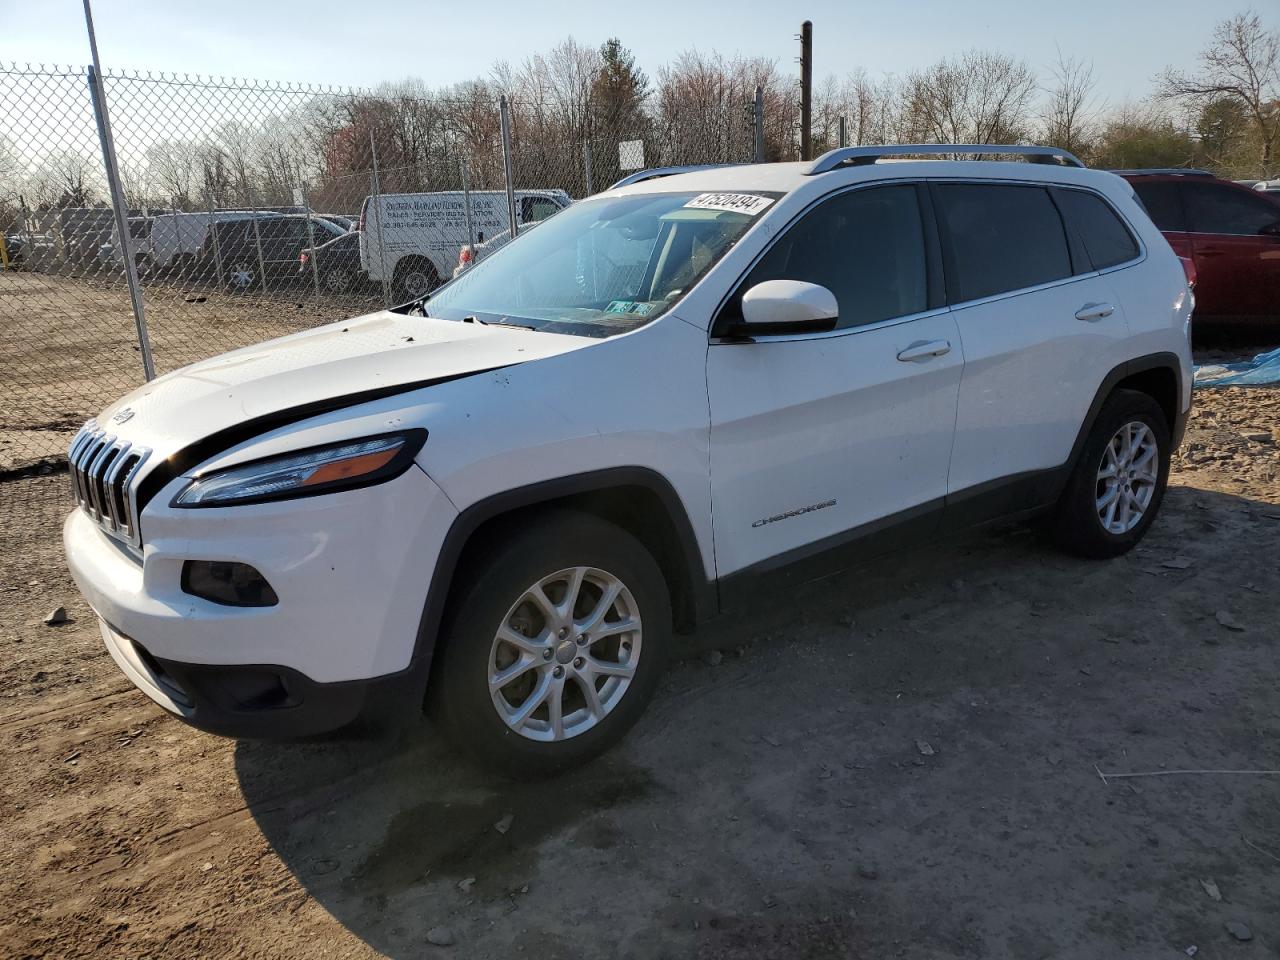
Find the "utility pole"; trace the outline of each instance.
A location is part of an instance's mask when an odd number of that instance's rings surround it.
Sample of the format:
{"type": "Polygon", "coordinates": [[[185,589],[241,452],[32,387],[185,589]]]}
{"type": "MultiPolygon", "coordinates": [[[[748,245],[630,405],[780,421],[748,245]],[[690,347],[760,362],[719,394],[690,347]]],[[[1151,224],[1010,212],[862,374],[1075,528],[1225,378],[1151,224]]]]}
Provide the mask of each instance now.
{"type": "Polygon", "coordinates": [[[805,20],[802,25],[800,37],[801,49],[800,63],[801,75],[801,140],[800,151],[802,160],[812,160],[811,132],[812,128],[812,52],[813,26],[811,21],[805,20]]]}

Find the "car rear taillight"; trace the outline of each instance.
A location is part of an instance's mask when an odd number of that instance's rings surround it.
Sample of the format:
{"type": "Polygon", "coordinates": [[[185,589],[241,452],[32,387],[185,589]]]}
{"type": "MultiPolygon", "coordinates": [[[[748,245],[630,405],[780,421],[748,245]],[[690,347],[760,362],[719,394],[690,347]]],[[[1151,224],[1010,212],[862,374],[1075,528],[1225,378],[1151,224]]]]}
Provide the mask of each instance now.
{"type": "Polygon", "coordinates": [[[468,265],[473,261],[474,256],[472,246],[468,244],[461,246],[458,259],[458,267],[464,267],[468,265]]]}
{"type": "Polygon", "coordinates": [[[306,251],[300,252],[299,260],[301,265],[304,266],[308,263],[310,259],[309,255],[306,251]]]}
{"type": "Polygon", "coordinates": [[[1189,288],[1194,290],[1197,279],[1197,270],[1193,259],[1189,257],[1178,257],[1184,270],[1189,288]]]}

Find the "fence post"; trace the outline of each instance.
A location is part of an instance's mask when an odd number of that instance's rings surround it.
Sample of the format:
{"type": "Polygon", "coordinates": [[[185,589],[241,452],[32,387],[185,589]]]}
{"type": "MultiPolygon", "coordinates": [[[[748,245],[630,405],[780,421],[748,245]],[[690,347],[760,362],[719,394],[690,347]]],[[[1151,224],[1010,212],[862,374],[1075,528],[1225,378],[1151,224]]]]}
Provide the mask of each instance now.
{"type": "Polygon", "coordinates": [[[94,63],[88,67],[88,79],[113,208],[117,234],[123,255],[127,284],[135,320],[139,349],[147,382],[155,378],[155,368],[145,318],[145,310],[137,272],[137,268],[129,226],[126,203],[121,185],[107,111],[107,105],[98,68],[98,57],[89,4],[89,0],[85,0],[85,12],[94,63]]]}
{"type": "Polygon", "coordinates": [[[465,159],[459,157],[460,178],[464,199],[464,207],[466,230],[466,245],[474,247],[476,242],[475,237],[470,191],[469,177],[465,159]]]}
{"type": "Polygon", "coordinates": [[[316,234],[309,199],[306,194],[305,187],[299,186],[297,189],[307,213],[308,237],[310,253],[309,260],[311,264],[315,294],[319,298],[321,294],[316,249],[319,245],[316,240],[316,234]]]}
{"type": "MultiPolygon", "coordinates": [[[[211,196],[206,194],[206,204],[208,208],[209,218],[208,226],[209,236],[212,240],[215,261],[216,277],[215,282],[220,286],[224,281],[224,270],[220,247],[214,203],[211,196]]],[[[203,269],[197,273],[204,273],[203,269]]]]}
{"type": "Polygon", "coordinates": [[[372,204],[375,217],[378,252],[379,268],[384,304],[384,308],[390,308],[391,302],[390,279],[387,274],[387,267],[383,237],[383,211],[380,205],[380,183],[378,167],[378,157],[374,133],[371,129],[370,134],[372,169],[371,174],[372,204]]]}
{"type": "Polygon", "coordinates": [[[590,196],[594,193],[593,186],[593,172],[592,151],[590,139],[585,139],[583,143],[583,153],[585,177],[585,196],[590,196]]]}
{"type": "Polygon", "coordinates": [[[505,94],[500,97],[500,126],[505,180],[508,206],[509,224],[511,239],[515,239],[517,235],[517,222],[512,169],[509,108],[508,100],[505,94]]]}
{"type": "Polygon", "coordinates": [[[265,261],[258,222],[256,201],[252,199],[252,190],[246,185],[246,189],[250,197],[251,220],[259,269],[258,279],[260,288],[263,293],[267,292],[266,282],[265,261]]]}
{"type": "Polygon", "coordinates": [[[838,119],[838,146],[842,148],[848,146],[847,137],[847,118],[842,114],[838,119]]]}
{"type": "Polygon", "coordinates": [[[754,124],[754,162],[761,163],[765,162],[764,151],[764,124],[763,88],[760,84],[755,87],[753,112],[754,124]]]}

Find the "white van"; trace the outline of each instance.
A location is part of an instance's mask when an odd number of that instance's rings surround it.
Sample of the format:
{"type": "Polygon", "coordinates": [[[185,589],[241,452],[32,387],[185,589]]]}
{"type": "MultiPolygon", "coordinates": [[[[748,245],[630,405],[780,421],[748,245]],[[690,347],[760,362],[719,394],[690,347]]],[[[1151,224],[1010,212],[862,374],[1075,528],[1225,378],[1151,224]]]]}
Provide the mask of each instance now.
{"type": "MultiPolygon", "coordinates": [[[[358,225],[361,266],[375,284],[389,278],[397,301],[406,301],[422,296],[451,276],[462,245],[478,243],[510,228],[507,195],[504,191],[450,191],[429,193],[385,194],[364,199],[358,225]],[[472,235],[468,236],[468,205],[472,235]]],[[[572,203],[565,190],[520,190],[514,193],[518,225],[538,222],[572,203]]]]}

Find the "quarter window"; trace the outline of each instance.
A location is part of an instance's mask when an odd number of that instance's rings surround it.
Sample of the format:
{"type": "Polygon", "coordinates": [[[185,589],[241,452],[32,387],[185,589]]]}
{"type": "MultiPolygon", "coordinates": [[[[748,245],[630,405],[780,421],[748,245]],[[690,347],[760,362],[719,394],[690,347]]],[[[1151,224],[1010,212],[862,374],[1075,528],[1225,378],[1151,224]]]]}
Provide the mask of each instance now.
{"type": "Polygon", "coordinates": [[[1140,251],[1136,240],[1109,204],[1097,195],[1078,190],[1059,190],[1054,194],[1064,217],[1084,246],[1093,269],[1100,270],[1134,259],[1140,251]]]}
{"type": "Polygon", "coordinates": [[[1183,187],[1190,228],[1193,232],[1240,235],[1256,235],[1280,222],[1280,206],[1272,203],[1252,191],[1207,183],[1186,183],[1183,187]]]}
{"type": "Polygon", "coordinates": [[[858,326],[927,310],[927,277],[923,227],[915,187],[904,185],[848,191],[822,203],[789,229],[753,269],[740,288],[733,311],[740,311],[740,295],[758,283],[779,278],[816,283],[831,290],[838,302],[840,328],[858,326]]]}
{"type": "Polygon", "coordinates": [[[952,301],[967,301],[1030,287],[1072,276],[1071,262],[1063,222],[1046,189],[1032,186],[983,184],[942,184],[935,188],[950,249],[948,284],[952,301]]]}

